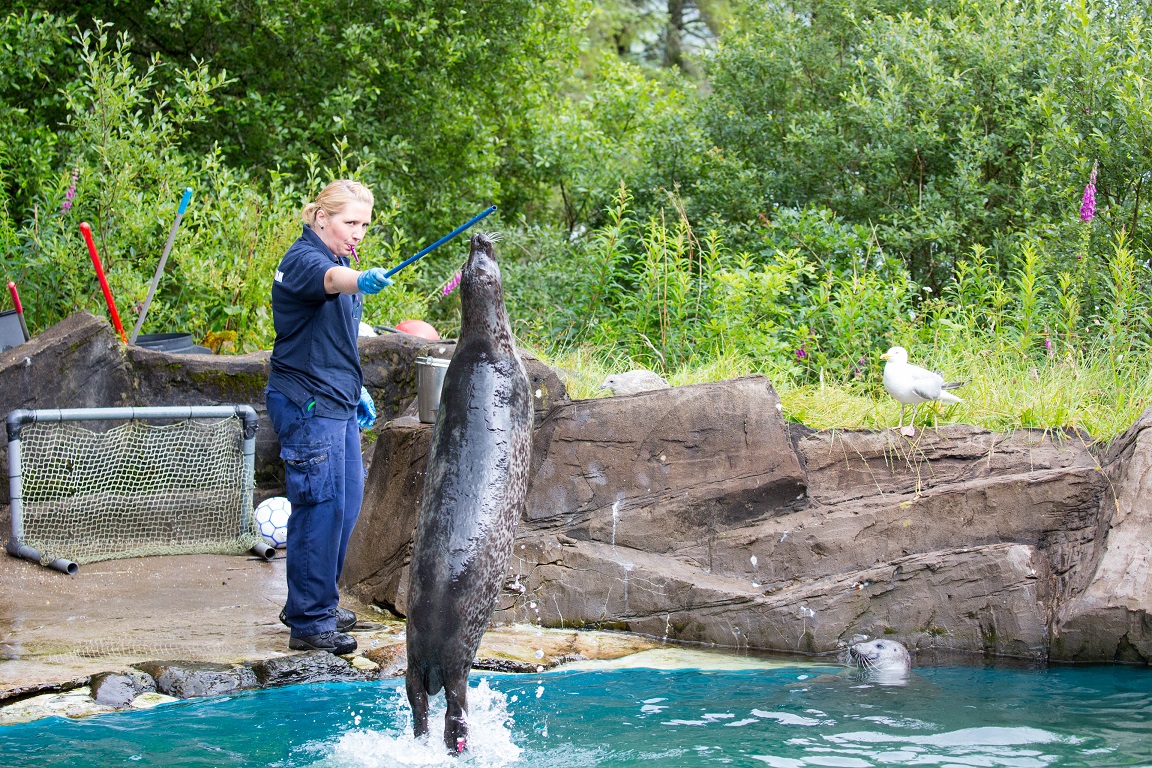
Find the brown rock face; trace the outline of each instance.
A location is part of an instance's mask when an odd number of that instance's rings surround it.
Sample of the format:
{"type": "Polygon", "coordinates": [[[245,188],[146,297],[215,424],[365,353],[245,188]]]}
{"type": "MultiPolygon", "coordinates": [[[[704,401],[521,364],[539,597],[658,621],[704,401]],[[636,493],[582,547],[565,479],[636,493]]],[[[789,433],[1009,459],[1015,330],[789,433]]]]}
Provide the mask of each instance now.
{"type": "Polygon", "coordinates": [[[1078,549],[1079,559],[1072,564],[1058,603],[1053,631],[1052,658],[1079,661],[1110,661],[1148,664],[1152,659],[1152,429],[1152,409],[1147,409],[1131,428],[1112,442],[1102,456],[1108,484],[1094,536],[1078,549]]]}
{"type": "MultiPolygon", "coordinates": [[[[628,630],[659,638],[740,647],[827,654],[857,635],[894,637],[914,649],[937,648],[1015,657],[1148,660],[1152,638],[1146,543],[1152,533],[1152,513],[1140,506],[1152,453],[1141,430],[1152,421],[1152,411],[1098,460],[1086,436],[1073,432],[1025,430],[1003,435],[963,425],[919,432],[911,439],[894,432],[809,431],[782,421],[768,380],[751,378],[597,400],[564,402],[544,413],[535,430],[533,478],[497,620],[628,630]]],[[[374,465],[364,509],[345,569],[345,586],[360,597],[405,612],[406,559],[420,494],[429,430],[411,420],[391,424],[381,439],[388,458],[374,465]]]]}

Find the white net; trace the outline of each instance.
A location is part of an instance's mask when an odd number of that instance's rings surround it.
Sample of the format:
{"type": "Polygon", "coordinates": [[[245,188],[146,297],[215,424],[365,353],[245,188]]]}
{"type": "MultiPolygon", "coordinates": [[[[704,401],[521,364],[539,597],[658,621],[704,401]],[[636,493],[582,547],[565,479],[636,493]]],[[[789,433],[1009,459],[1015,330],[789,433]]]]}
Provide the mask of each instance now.
{"type": "Polygon", "coordinates": [[[44,562],[60,557],[79,563],[129,557],[197,553],[244,553],[260,540],[252,519],[252,490],[245,475],[242,420],[235,418],[204,420],[191,419],[160,425],[134,419],[99,432],[74,422],[38,422],[23,427],[20,437],[23,543],[40,551],[44,562]]]}

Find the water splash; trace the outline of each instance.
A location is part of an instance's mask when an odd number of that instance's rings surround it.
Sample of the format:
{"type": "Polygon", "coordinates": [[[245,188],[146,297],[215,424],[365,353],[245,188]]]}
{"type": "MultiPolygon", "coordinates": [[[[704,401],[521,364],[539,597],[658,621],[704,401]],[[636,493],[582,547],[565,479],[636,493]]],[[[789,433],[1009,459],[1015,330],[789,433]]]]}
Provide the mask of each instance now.
{"type": "Polygon", "coordinates": [[[472,766],[476,768],[495,768],[516,763],[523,751],[512,740],[512,721],[508,709],[510,701],[504,693],[491,689],[487,679],[481,679],[478,685],[469,690],[469,750],[462,758],[447,754],[441,736],[445,708],[443,696],[433,698],[429,718],[431,732],[427,738],[415,739],[411,733],[411,716],[403,689],[398,689],[388,703],[395,716],[389,719],[397,726],[383,730],[359,729],[344,733],[333,744],[311,745],[311,749],[328,752],[321,760],[312,764],[316,768],[392,768],[396,766],[472,766]]]}

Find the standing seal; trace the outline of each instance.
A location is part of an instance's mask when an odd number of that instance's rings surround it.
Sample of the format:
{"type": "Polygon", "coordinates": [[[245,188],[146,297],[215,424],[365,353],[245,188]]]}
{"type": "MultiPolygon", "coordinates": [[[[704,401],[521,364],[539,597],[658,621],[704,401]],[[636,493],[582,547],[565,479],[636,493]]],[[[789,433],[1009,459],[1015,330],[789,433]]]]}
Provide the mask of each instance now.
{"type": "Polygon", "coordinates": [[[444,689],[447,706],[444,736],[449,752],[462,753],[467,747],[467,677],[503,582],[512,548],[515,527],[523,512],[529,474],[533,410],[529,381],[514,344],[504,302],[501,278],[490,235],[478,234],[471,238],[469,257],[460,274],[461,326],[458,344],[446,372],[427,465],[424,493],[416,527],[410,570],[406,688],[417,738],[428,732],[428,697],[444,689]]]}

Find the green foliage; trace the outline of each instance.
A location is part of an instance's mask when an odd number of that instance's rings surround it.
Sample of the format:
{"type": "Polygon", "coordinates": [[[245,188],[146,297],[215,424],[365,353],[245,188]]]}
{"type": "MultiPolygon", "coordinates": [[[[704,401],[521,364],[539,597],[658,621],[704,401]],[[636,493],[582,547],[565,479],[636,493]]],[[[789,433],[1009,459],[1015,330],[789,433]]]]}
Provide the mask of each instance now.
{"type": "Polygon", "coordinates": [[[1097,236],[1090,244],[1097,255],[1107,250],[1107,242],[1124,229],[1131,245],[1146,253],[1152,240],[1147,202],[1147,172],[1152,166],[1152,93],[1148,77],[1152,69],[1152,44],[1148,32],[1150,10],[1146,4],[1127,2],[1099,5],[1076,0],[1060,7],[1066,10],[1046,51],[1045,62],[1048,74],[1036,97],[1044,127],[1034,163],[1030,165],[1023,191],[1028,202],[1054,222],[1053,228],[1064,244],[1059,255],[1067,270],[1076,257],[1090,249],[1078,245],[1075,221],[1058,213],[1076,205],[1094,164],[1099,164],[1097,236]]]}
{"type": "Polygon", "coordinates": [[[946,281],[961,242],[994,245],[1016,215],[1014,201],[1035,135],[1043,128],[1033,102],[1051,28],[1046,14],[1029,5],[994,0],[939,4],[897,3],[858,3],[842,0],[814,0],[799,4],[766,4],[744,18],[739,32],[725,40],[713,69],[715,95],[706,114],[712,138],[726,153],[762,171],[756,195],[765,209],[775,204],[803,208],[816,203],[831,208],[851,222],[871,223],[881,246],[903,255],[915,279],[939,289],[946,281]]]}
{"type": "MultiPolygon", "coordinates": [[[[5,217],[0,228],[4,242],[12,243],[4,259],[5,277],[16,280],[25,299],[29,325],[37,331],[81,307],[103,317],[109,314],[78,228],[81,221],[88,221],[126,333],[134,328],[185,186],[195,190],[142,332],[181,330],[203,337],[210,332],[237,332],[236,350],[268,349],[273,337],[268,299],[271,276],[282,255],[301,230],[296,214],[306,194],[284,174],[272,173],[263,188],[225,162],[218,149],[195,161],[179,149],[190,126],[205,119],[224,80],[203,66],[169,76],[170,90],[155,86],[165,65],[156,59],[141,72],[135,68],[126,36],[111,37],[106,24],[78,33],[74,40],[82,74],[65,92],[67,139],[63,170],[39,179],[31,198],[32,216],[21,224],[5,217]]],[[[374,231],[379,233],[364,250],[364,257],[388,264],[407,243],[402,231],[388,227],[397,214],[398,202],[378,204],[374,231]]],[[[409,286],[419,271],[404,276],[383,301],[373,303],[366,315],[366,322],[397,322],[390,312],[422,312],[424,298],[409,286]]],[[[314,195],[329,177],[311,174],[307,194],[314,195]]],[[[52,19],[29,19],[55,28],[52,19]]]]}
{"type": "Polygon", "coordinates": [[[38,191],[40,181],[51,177],[55,170],[58,138],[52,126],[63,118],[64,95],[56,90],[57,79],[74,64],[68,48],[68,20],[50,16],[41,12],[28,11],[20,14],[11,13],[0,19],[0,215],[7,217],[19,214],[38,191]]]}
{"type": "MultiPolygon", "coordinates": [[[[803,0],[791,3],[668,3],[503,0],[478,5],[446,0],[322,0],[309,4],[128,0],[18,2],[0,21],[0,235],[5,277],[19,281],[35,331],[81,308],[107,313],[77,226],[90,221],[125,325],[135,323],[184,186],[195,189],[144,330],[236,334],[235,350],[267,348],[273,339],[267,289],[273,269],[299,231],[298,208],[331,177],[358,177],[376,193],[375,221],[361,254],[367,265],[393,265],[487,205],[498,202],[507,301],[518,338],[544,356],[590,369],[571,376],[577,391],[591,393],[605,372],[645,365],[680,383],[751,372],[766,373],[785,394],[786,415],[824,425],[886,426],[895,413],[880,384],[879,352],[898,342],[919,362],[971,381],[952,410],[921,409],[923,418],[978,421],[1000,427],[1073,424],[1107,432],[1148,400],[1145,358],[1151,337],[1147,180],[1152,172],[1149,13],[1146,3],[1041,3],[1034,0],[803,0]],[[692,6],[718,35],[714,52],[659,71],[635,64],[634,49],[672,50],[642,29],[668,28],[678,9],[692,6]],[[1096,217],[1082,222],[1077,210],[1094,167],[1096,217]]],[[[366,322],[385,325],[423,316],[451,336],[458,321],[458,297],[441,291],[464,257],[463,237],[400,274],[398,285],[366,303],[366,322]]]]}
{"type": "Polygon", "coordinates": [[[479,4],[452,0],[314,0],[305,3],[192,0],[178,3],[149,0],[49,0],[39,6],[75,13],[83,26],[101,18],[133,33],[141,59],[160,51],[174,67],[193,70],[205,62],[228,78],[217,94],[217,107],[192,129],[186,146],[196,155],[220,149],[227,164],[235,168],[276,170],[302,176],[312,162],[340,174],[345,159],[378,195],[403,201],[402,224],[426,239],[437,236],[493,201],[512,213],[537,200],[531,182],[504,190],[507,178],[525,171],[533,131],[524,118],[552,99],[555,72],[576,56],[576,30],[584,25],[581,0],[504,0],[479,4]]]}

